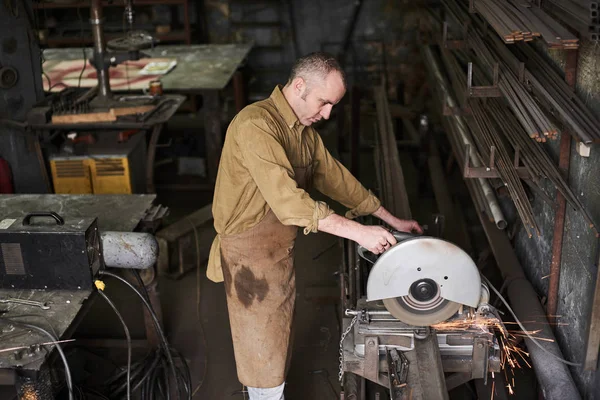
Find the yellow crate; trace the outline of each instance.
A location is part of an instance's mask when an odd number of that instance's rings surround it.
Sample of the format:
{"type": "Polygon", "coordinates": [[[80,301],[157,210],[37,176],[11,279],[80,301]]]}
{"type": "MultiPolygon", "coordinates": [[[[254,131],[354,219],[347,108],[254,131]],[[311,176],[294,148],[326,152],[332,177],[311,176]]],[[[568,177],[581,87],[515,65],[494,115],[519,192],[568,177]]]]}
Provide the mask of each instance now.
{"type": "Polygon", "coordinates": [[[70,194],[122,194],[145,193],[146,146],[144,132],[137,133],[124,142],[118,141],[118,132],[102,132],[97,135],[97,139],[95,143],[87,145],[80,155],[60,153],[49,156],[55,190],[55,193],[70,194]]]}
{"type": "Polygon", "coordinates": [[[133,194],[132,188],[129,164],[129,160],[125,157],[121,158],[102,158],[90,159],[90,167],[94,194],[133,194]]]}
{"type": "Polygon", "coordinates": [[[82,159],[56,159],[50,160],[51,170],[54,188],[54,192],[58,194],[93,194],[92,181],[89,164],[89,159],[80,158],[82,159]]]}

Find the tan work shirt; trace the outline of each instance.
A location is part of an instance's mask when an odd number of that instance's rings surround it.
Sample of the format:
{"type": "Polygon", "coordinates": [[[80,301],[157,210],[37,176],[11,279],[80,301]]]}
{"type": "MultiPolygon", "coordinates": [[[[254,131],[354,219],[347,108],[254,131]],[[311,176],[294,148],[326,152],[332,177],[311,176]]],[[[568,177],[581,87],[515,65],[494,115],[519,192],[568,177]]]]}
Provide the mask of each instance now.
{"type": "Polygon", "coordinates": [[[215,282],[223,281],[220,254],[220,236],[240,233],[256,225],[271,209],[282,224],[304,227],[304,234],[318,231],[318,221],[334,213],[325,202],[313,200],[306,191],[298,187],[294,179],[294,167],[311,167],[313,171],[313,186],[322,193],[349,208],[346,217],[352,218],[373,213],[381,206],[380,201],[357,180],[341,163],[331,156],[315,129],[301,124],[280,89],[276,87],[269,98],[245,107],[233,120],[228,128],[221,156],[212,209],[217,236],[212,244],[207,271],[208,278],[215,282]]]}

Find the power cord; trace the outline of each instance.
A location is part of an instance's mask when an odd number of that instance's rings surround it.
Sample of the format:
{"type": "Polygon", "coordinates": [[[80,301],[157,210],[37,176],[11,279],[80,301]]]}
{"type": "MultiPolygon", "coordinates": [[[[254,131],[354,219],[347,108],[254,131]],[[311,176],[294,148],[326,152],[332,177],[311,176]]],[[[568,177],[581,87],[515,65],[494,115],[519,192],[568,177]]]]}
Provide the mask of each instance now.
{"type": "Polygon", "coordinates": [[[122,316],[118,310],[115,305],[108,297],[104,292],[105,287],[104,283],[100,281],[96,281],[95,284],[98,290],[98,294],[105,300],[114,311],[121,323],[124,329],[127,341],[127,348],[128,352],[127,357],[127,375],[126,386],[127,390],[126,394],[127,400],[131,400],[131,370],[132,350],[132,346],[130,333],[128,328],[122,316]]]}
{"type": "MultiPolygon", "coordinates": [[[[52,342],[58,342],[58,338],[53,334],[42,328],[36,325],[20,322],[15,320],[11,318],[0,318],[0,321],[3,323],[16,325],[33,330],[35,330],[41,333],[50,338],[52,342]]],[[[60,344],[56,343],[55,345],[58,352],[63,362],[65,369],[65,376],[68,389],[69,396],[69,400],[74,400],[73,393],[73,388],[72,379],[68,362],[60,344]]]]}
{"type": "MultiPolygon", "coordinates": [[[[163,346],[150,352],[141,360],[133,364],[131,368],[131,392],[139,394],[140,398],[144,399],[168,396],[168,380],[170,375],[168,371],[164,347],[163,346]]],[[[173,357],[174,361],[179,360],[176,364],[177,380],[179,387],[182,387],[187,398],[191,400],[191,375],[186,361],[175,349],[169,349],[173,357]]],[[[125,371],[122,370],[105,381],[106,393],[110,393],[110,398],[117,398],[122,397],[126,388],[125,375],[125,371]]],[[[140,292],[152,307],[149,295],[141,277],[137,270],[132,270],[133,274],[137,282],[140,292]]]]}
{"type": "MultiPolygon", "coordinates": [[[[137,295],[142,301],[144,305],[148,310],[151,316],[160,339],[167,361],[166,366],[170,371],[175,381],[177,398],[181,400],[181,392],[179,382],[180,378],[176,370],[171,351],[163,331],[162,330],[155,312],[150,304],[138,289],[126,280],[120,276],[111,272],[104,270],[102,270],[98,273],[103,276],[110,276],[120,281],[126,285],[137,294],[137,295]]],[[[167,376],[164,383],[166,387],[164,392],[167,394],[167,400],[169,397],[169,380],[167,376]]],[[[142,398],[153,398],[153,387],[151,387],[150,392],[151,396],[142,398]]],[[[158,373],[158,368],[151,373],[151,378],[158,373]]],[[[188,399],[191,399],[191,392],[187,389],[187,395],[188,399]]],[[[159,380],[158,385],[159,391],[162,391],[162,385],[159,380]]]]}
{"type": "Polygon", "coordinates": [[[503,303],[515,319],[515,320],[526,336],[538,347],[546,353],[561,362],[567,365],[576,366],[580,366],[583,364],[568,361],[556,355],[545,348],[540,344],[538,340],[529,334],[527,330],[523,325],[514,312],[506,300],[501,294],[491,283],[486,277],[482,275],[482,277],[503,303]]]}

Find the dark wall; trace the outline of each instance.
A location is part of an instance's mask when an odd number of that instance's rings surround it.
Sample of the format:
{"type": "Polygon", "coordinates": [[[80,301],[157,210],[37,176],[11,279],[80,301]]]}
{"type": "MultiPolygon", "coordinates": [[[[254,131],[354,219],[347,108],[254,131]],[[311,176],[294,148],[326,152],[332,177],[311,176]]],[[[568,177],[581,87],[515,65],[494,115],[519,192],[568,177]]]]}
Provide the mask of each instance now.
{"type": "MultiPolygon", "coordinates": [[[[562,254],[562,263],[557,314],[561,325],[556,328],[557,338],[566,358],[576,362],[583,362],[585,354],[592,299],[595,286],[598,260],[597,252],[598,242],[594,234],[582,216],[567,206],[566,218],[562,254]]],[[[547,296],[552,250],[553,231],[555,210],[553,204],[547,204],[537,198],[533,204],[541,236],[529,239],[523,230],[517,235],[516,245],[518,255],[528,275],[541,297],[547,296]]],[[[576,142],[573,140],[570,161],[569,182],[575,193],[581,200],[591,214],[594,221],[600,221],[600,151],[596,146],[592,146],[590,158],[581,157],[576,151],[576,142]]],[[[579,52],[577,93],[597,116],[600,116],[600,55],[595,44],[585,42],[579,52]]],[[[584,372],[582,368],[571,368],[575,380],[582,394],[585,399],[600,399],[600,375],[592,372],[584,372]]],[[[547,56],[558,66],[564,67],[564,51],[550,51],[547,56]]],[[[558,141],[547,145],[549,151],[558,161],[558,141]]]]}
{"type": "MultiPolygon", "coordinates": [[[[356,1],[340,0],[295,0],[278,2],[282,6],[273,5],[266,7],[260,5],[274,2],[248,2],[219,0],[205,5],[210,41],[216,43],[253,40],[257,45],[249,57],[250,65],[256,71],[257,77],[265,81],[281,83],[285,81],[291,65],[296,57],[315,51],[327,51],[335,55],[339,55],[356,6],[356,1]],[[236,26],[232,21],[243,20],[249,21],[282,21],[283,33],[279,36],[271,29],[258,28],[254,29],[236,26]],[[281,43],[284,47],[282,52],[270,51],[261,47],[281,43]],[[281,69],[265,76],[259,76],[260,68],[281,69]],[[295,31],[295,44],[291,31],[295,31]]],[[[416,47],[420,8],[409,1],[385,0],[365,0],[362,4],[344,62],[350,81],[368,84],[379,83],[383,72],[392,96],[399,82],[417,82],[413,75],[423,69],[413,68],[420,57],[416,47]]]]}

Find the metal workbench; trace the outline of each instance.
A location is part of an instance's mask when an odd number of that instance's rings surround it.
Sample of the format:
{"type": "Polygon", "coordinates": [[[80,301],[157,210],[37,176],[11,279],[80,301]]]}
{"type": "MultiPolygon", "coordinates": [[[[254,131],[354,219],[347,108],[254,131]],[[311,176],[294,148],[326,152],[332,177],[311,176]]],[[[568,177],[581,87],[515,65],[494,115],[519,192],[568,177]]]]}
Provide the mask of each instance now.
{"type": "MultiPolygon", "coordinates": [[[[151,208],[155,195],[28,195],[0,195],[0,220],[7,217],[23,216],[32,211],[53,211],[64,217],[97,217],[99,228],[103,231],[133,231],[151,208]]],[[[0,303],[0,310],[2,318],[10,318],[20,322],[40,326],[60,338],[64,339],[69,337],[77,326],[77,322],[84,314],[90,303],[87,299],[93,294],[93,290],[19,290],[1,289],[0,299],[15,298],[47,303],[48,309],[44,310],[39,307],[12,303],[0,303]]],[[[38,371],[46,360],[53,346],[34,346],[27,349],[0,352],[0,369],[16,369],[38,371]]],[[[51,341],[42,334],[3,320],[0,326],[0,341],[2,349],[25,346],[30,346],[51,341]]]]}
{"type": "MultiPolygon", "coordinates": [[[[172,58],[177,59],[177,66],[167,74],[160,77],[164,92],[169,93],[177,93],[195,95],[201,95],[203,99],[206,139],[207,169],[211,181],[215,179],[222,147],[221,104],[219,97],[220,91],[224,89],[232,79],[252,48],[252,44],[208,44],[204,45],[192,45],[160,46],[144,51],[149,57],[172,58]]],[[[47,70],[61,61],[83,59],[83,48],[66,48],[64,49],[46,49],[43,54],[45,61],[42,67],[47,70]]],[[[151,146],[156,145],[160,132],[156,131],[152,136],[150,142],[149,157],[155,154],[151,146]]],[[[235,92],[241,91],[241,80],[233,79],[235,92]]],[[[89,47],[86,51],[86,58],[90,59],[93,50],[89,47]]],[[[150,182],[147,189],[150,193],[154,192],[154,185],[150,182]]]]}

